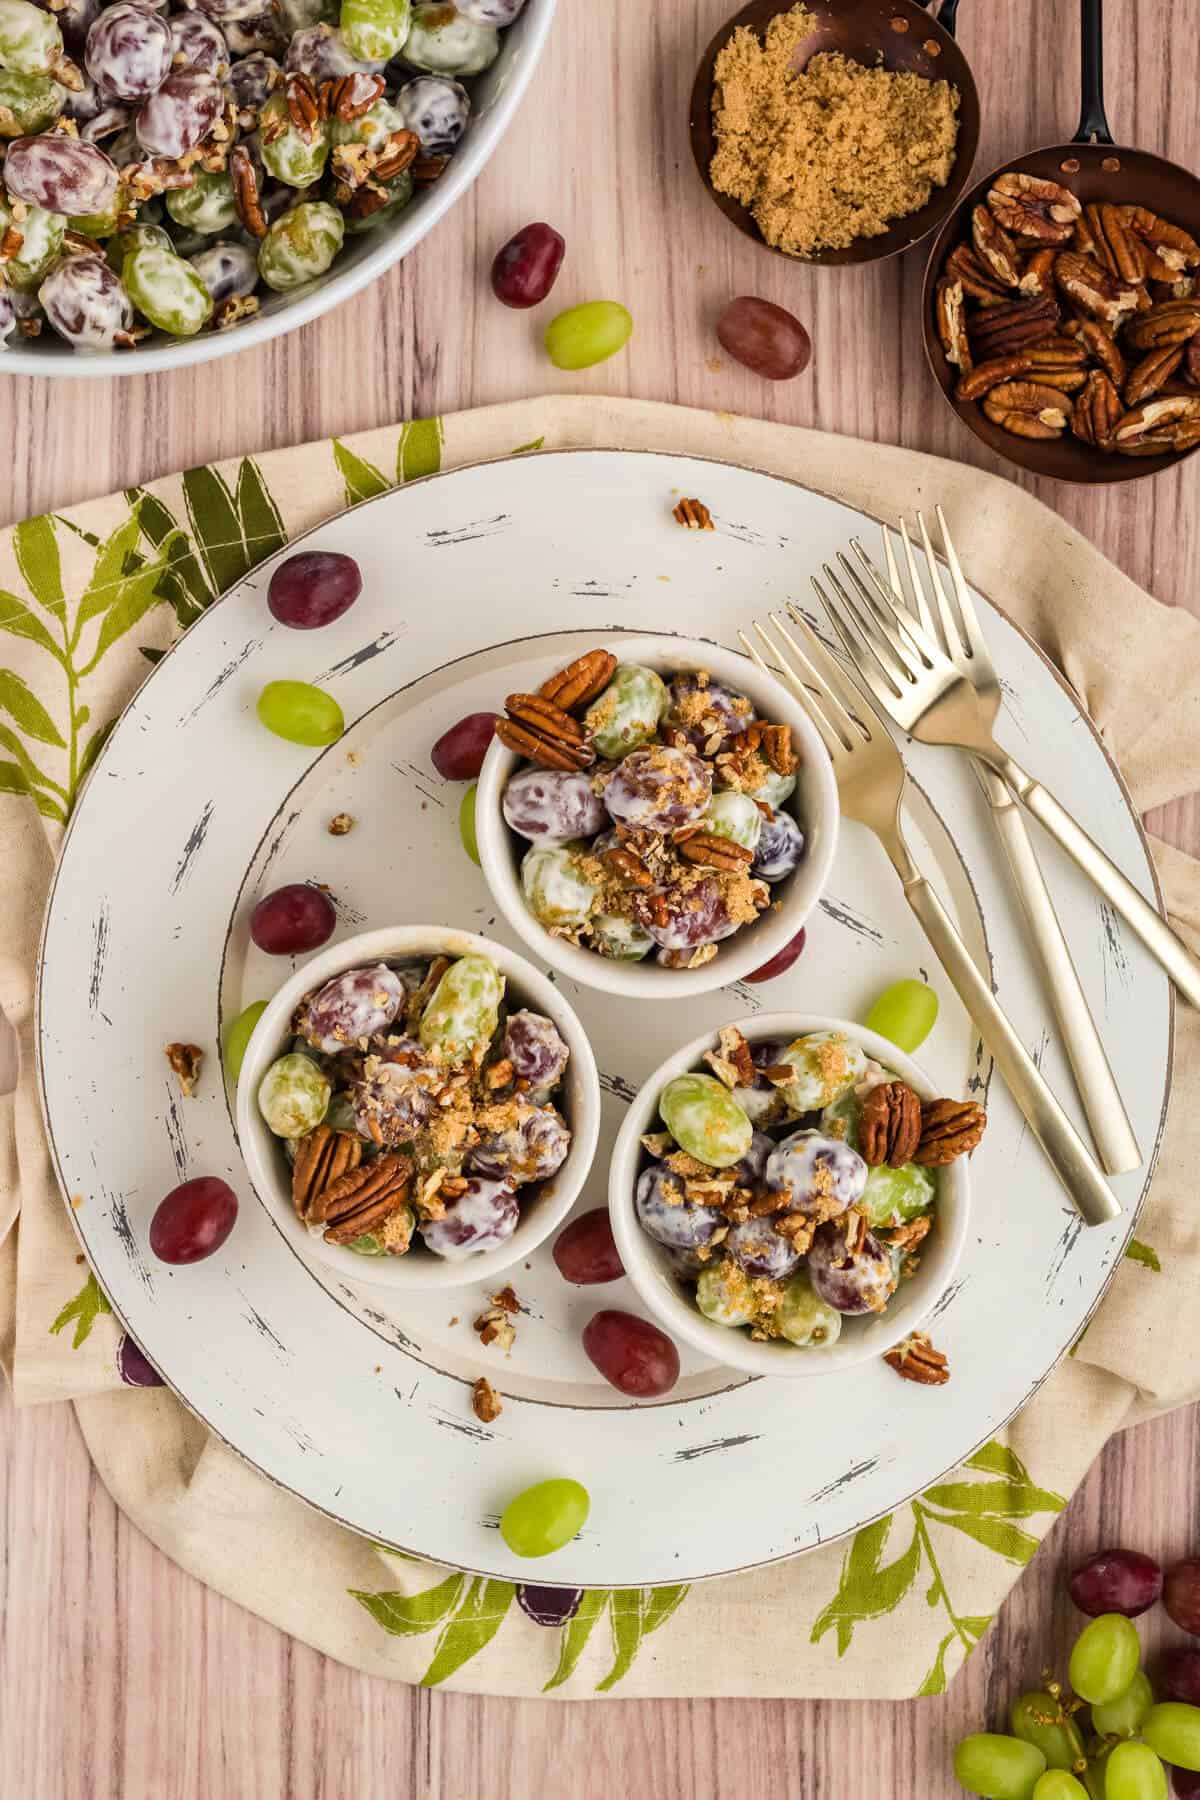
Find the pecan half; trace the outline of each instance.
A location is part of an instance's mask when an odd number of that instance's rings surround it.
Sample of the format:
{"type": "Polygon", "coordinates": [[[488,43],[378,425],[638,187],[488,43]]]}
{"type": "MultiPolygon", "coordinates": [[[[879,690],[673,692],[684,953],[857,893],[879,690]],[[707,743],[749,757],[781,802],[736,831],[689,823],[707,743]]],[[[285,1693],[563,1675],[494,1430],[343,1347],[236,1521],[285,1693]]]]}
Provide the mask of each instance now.
{"type": "Polygon", "coordinates": [[[1034,296],[1050,292],[1053,284],[1053,266],[1057,252],[1053,247],[1036,251],[1028,260],[1020,277],[1018,286],[1021,293],[1034,296]]]}
{"type": "Polygon", "coordinates": [[[1135,407],[1160,392],[1182,362],[1185,346],[1180,344],[1152,349],[1130,371],[1124,387],[1124,397],[1128,407],[1135,407]]]}
{"type": "Polygon", "coordinates": [[[373,1214],[373,1223],[395,1211],[407,1198],[412,1178],[412,1161],[405,1153],[396,1151],[382,1154],[356,1166],[325,1185],[310,1202],[306,1216],[309,1223],[337,1226],[353,1221],[357,1223],[368,1210],[373,1214]],[[376,1213],[378,1206],[385,1200],[389,1203],[384,1211],[376,1213]]]}
{"type": "Polygon", "coordinates": [[[1153,306],[1129,325],[1126,337],[1132,346],[1143,351],[1183,343],[1200,331],[1200,302],[1173,299],[1153,306]]]}
{"type": "Polygon", "coordinates": [[[248,150],[242,145],[238,145],[230,152],[228,167],[235,207],[243,227],[255,237],[264,238],[268,229],[268,222],[261,206],[257,171],[248,150]]]}
{"type": "Polygon", "coordinates": [[[923,1166],[944,1166],[974,1149],[982,1138],[986,1124],[986,1113],[978,1103],[957,1101],[943,1098],[922,1104],[920,1143],[913,1160],[923,1166]]]}
{"type": "Polygon", "coordinates": [[[1061,436],[1068,423],[1069,407],[1058,390],[1031,380],[1003,383],[993,388],[983,399],[983,409],[988,418],[1011,434],[1033,439],[1049,439],[1061,436]]]}
{"type": "Polygon", "coordinates": [[[893,1248],[910,1253],[922,1242],[932,1228],[933,1221],[930,1214],[924,1213],[895,1227],[883,1229],[877,1232],[881,1240],[893,1248]]]}
{"type": "Polygon", "coordinates": [[[899,1168],[912,1161],[921,1139],[921,1103],[917,1094],[901,1080],[875,1086],[863,1101],[860,1126],[861,1153],[868,1167],[889,1166],[899,1168]]]}
{"type": "Polygon", "coordinates": [[[972,240],[977,254],[992,276],[1005,288],[1018,287],[1021,275],[1019,257],[1013,240],[986,205],[980,204],[973,209],[971,217],[972,240]]]}
{"type": "Polygon", "coordinates": [[[687,862],[732,873],[749,868],[753,861],[754,852],[730,839],[711,832],[699,831],[678,844],[678,854],[687,862]]]}
{"type": "Polygon", "coordinates": [[[286,76],[284,89],[289,119],[294,127],[306,141],[311,141],[318,130],[322,114],[321,103],[314,83],[308,75],[297,71],[291,71],[286,76]]]}
{"type": "Polygon", "coordinates": [[[759,743],[763,754],[772,770],[783,777],[794,773],[799,764],[792,742],[790,724],[768,724],[763,726],[759,743]]]}
{"type": "Polygon", "coordinates": [[[1098,320],[1084,319],[1077,322],[1076,331],[1079,340],[1115,385],[1119,387],[1123,385],[1126,374],[1126,362],[1113,334],[1098,320]]]}
{"type": "Polygon", "coordinates": [[[626,882],[639,889],[648,889],[654,886],[654,879],[649,869],[636,853],[622,846],[614,846],[604,852],[603,860],[615,869],[626,882]]]}
{"type": "Polygon", "coordinates": [[[345,1133],[337,1133],[327,1126],[320,1126],[299,1141],[292,1173],[292,1197],[294,1209],[301,1218],[307,1218],[314,1201],[318,1200],[329,1186],[357,1168],[361,1161],[361,1143],[356,1137],[345,1133]]]}
{"type": "Polygon", "coordinates": [[[414,164],[420,150],[420,140],[412,130],[400,129],[391,134],[382,150],[378,154],[372,173],[373,179],[389,183],[414,164]]]}
{"type": "Polygon", "coordinates": [[[1055,333],[1033,345],[1025,352],[1031,369],[1037,371],[1040,380],[1045,372],[1078,369],[1087,362],[1087,350],[1070,336],[1055,333]]]}
{"type": "Polygon", "coordinates": [[[965,242],[956,247],[947,260],[944,272],[945,279],[960,281],[964,293],[972,296],[985,305],[1009,298],[1009,290],[993,277],[972,246],[965,242]]]}
{"type": "Polygon", "coordinates": [[[169,1065],[177,1077],[182,1095],[186,1098],[191,1098],[200,1073],[204,1054],[202,1047],[189,1043],[175,1042],[166,1045],[165,1052],[169,1065]]]}
{"type": "Polygon", "coordinates": [[[1175,271],[1200,266],[1200,244],[1182,228],[1161,218],[1145,207],[1135,206],[1126,209],[1129,225],[1137,235],[1162,262],[1175,271]]]}
{"type": "Polygon", "coordinates": [[[580,770],[590,767],[595,762],[595,752],[585,743],[582,726],[558,705],[540,695],[514,694],[506,699],[507,717],[497,721],[495,731],[501,742],[544,768],[580,770]]]}
{"type": "Polygon", "coordinates": [[[1200,334],[1190,339],[1185,349],[1184,368],[1187,380],[1194,386],[1200,386],[1200,334]]]}
{"type": "Polygon", "coordinates": [[[935,299],[936,318],[939,335],[947,360],[965,371],[971,368],[972,362],[964,310],[964,292],[962,280],[943,278],[937,284],[935,299]]]}
{"type": "Polygon", "coordinates": [[[1127,413],[1117,423],[1112,432],[1113,447],[1123,455],[1153,455],[1192,448],[1200,439],[1200,395],[1179,395],[1154,399],[1127,413]]]}
{"type": "Polygon", "coordinates": [[[1111,273],[1092,257],[1072,251],[1064,251],[1056,259],[1054,271],[1056,282],[1067,299],[1091,317],[1099,319],[1112,328],[1117,328],[1138,306],[1138,290],[1136,286],[1125,282],[1111,273]]]}
{"type": "Polygon", "coordinates": [[[955,388],[955,397],[961,400],[975,400],[980,398],[999,383],[1012,380],[1028,372],[1032,367],[1030,352],[1018,352],[1006,357],[1000,357],[978,364],[961,377],[955,388]]]}
{"type": "Polygon", "coordinates": [[[1071,418],[1071,430],[1082,442],[1103,450],[1111,449],[1111,433],[1122,414],[1122,402],[1115,385],[1104,370],[1094,369],[1089,373],[1086,384],[1075,400],[1071,418]]]}
{"type": "Polygon", "coordinates": [[[949,1362],[944,1353],[937,1350],[925,1333],[915,1332],[884,1354],[884,1361],[904,1379],[922,1385],[943,1385],[950,1380],[949,1362]]]}
{"type": "Polygon", "coordinates": [[[1022,350],[1053,333],[1061,317],[1058,305],[1051,295],[1015,299],[988,308],[977,314],[968,327],[973,354],[984,360],[1022,350]]]}
{"type": "Polygon", "coordinates": [[[673,509],[673,517],[678,524],[690,530],[714,531],[711,513],[705,503],[695,498],[682,498],[673,509]]]}
{"type": "Polygon", "coordinates": [[[987,205],[1002,226],[1020,238],[1040,244],[1062,244],[1069,240],[1082,209],[1079,200],[1060,184],[1019,172],[1009,172],[1000,176],[988,192],[987,205]]]}
{"type": "Polygon", "coordinates": [[[16,257],[24,242],[24,235],[15,225],[10,225],[5,230],[0,240],[0,262],[6,262],[16,257]]]}
{"type": "Polygon", "coordinates": [[[343,121],[350,121],[365,115],[384,93],[386,86],[383,76],[357,71],[338,78],[329,79],[321,84],[318,95],[322,117],[334,117],[343,121]]]}
{"type": "Polygon", "coordinates": [[[449,163],[450,158],[445,155],[418,157],[412,165],[412,173],[414,182],[419,185],[428,185],[437,181],[444,172],[449,163]]]}
{"type": "Polygon", "coordinates": [[[539,695],[566,712],[588,704],[601,693],[608,684],[617,667],[617,657],[604,649],[593,649],[573,661],[562,670],[548,678],[539,689],[539,695]]]}
{"type": "Polygon", "coordinates": [[[1141,244],[1124,215],[1124,209],[1111,203],[1094,203],[1085,207],[1084,216],[1095,244],[1094,257],[1111,273],[1124,282],[1137,285],[1143,282],[1146,274],[1141,244]]]}

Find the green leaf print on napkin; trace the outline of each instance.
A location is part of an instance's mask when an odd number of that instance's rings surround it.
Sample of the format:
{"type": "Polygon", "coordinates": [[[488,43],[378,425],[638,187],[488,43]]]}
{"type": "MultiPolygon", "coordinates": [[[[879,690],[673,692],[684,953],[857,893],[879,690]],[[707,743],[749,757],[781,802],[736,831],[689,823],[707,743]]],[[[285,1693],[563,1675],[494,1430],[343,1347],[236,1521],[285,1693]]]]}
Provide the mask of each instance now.
{"type": "Polygon", "coordinates": [[[375,465],[353,452],[338,439],[333,439],[332,444],[335,463],[343,479],[347,506],[353,506],[387,491],[393,485],[375,465]]]}
{"type": "Polygon", "coordinates": [[[397,485],[439,472],[445,425],[439,416],[411,421],[402,427],[397,443],[395,479],[391,479],[377,466],[349,449],[340,439],[331,440],[334,460],[343,481],[346,505],[351,507],[387,491],[397,485]]]}
{"type": "Polygon", "coordinates": [[[927,1605],[943,1610],[949,1627],[940,1642],[932,1665],[916,1692],[920,1696],[940,1694],[947,1685],[946,1657],[956,1641],[967,1656],[990,1623],[990,1615],[959,1614],[947,1589],[938,1552],[937,1532],[949,1528],[1006,1560],[1024,1566],[1036,1551],[1040,1540],[1012,1521],[1062,1511],[1066,1503],[1063,1497],[1034,1483],[1020,1458],[1007,1446],[994,1439],[971,1456],[953,1479],[936,1483],[907,1507],[913,1530],[907,1547],[899,1557],[885,1565],[882,1557],[894,1526],[904,1520],[905,1508],[856,1532],[844,1556],[837,1594],[817,1617],[810,1638],[815,1643],[836,1627],[838,1657],[848,1652],[857,1626],[897,1610],[923,1570],[932,1578],[924,1594],[927,1605]],[[979,1481],[958,1478],[967,1471],[992,1478],[979,1481]]]}
{"type": "Polygon", "coordinates": [[[1161,1273],[1161,1261],[1152,1246],[1136,1239],[1131,1239],[1125,1251],[1125,1257],[1156,1273],[1161,1273]]]}
{"type": "Polygon", "coordinates": [[[90,1335],[97,1318],[112,1311],[110,1304],[100,1288],[94,1274],[89,1273],[83,1288],[63,1307],[49,1328],[50,1335],[58,1335],[69,1322],[75,1321],[72,1349],[79,1349],[90,1335]]]}
{"type": "Polygon", "coordinates": [[[506,1581],[456,1574],[420,1593],[348,1591],[391,1635],[408,1636],[439,1630],[433,1657],[420,1681],[423,1686],[438,1685],[486,1647],[501,1629],[516,1597],[522,1610],[535,1624],[560,1630],[559,1662],[543,1690],[548,1692],[564,1684],[576,1670],[595,1625],[608,1614],[613,1652],[612,1666],[596,1684],[596,1692],[607,1692],[627,1675],[644,1640],[670,1618],[689,1591],[685,1584],[653,1588],[621,1590],[532,1589],[506,1581]],[[544,1610],[545,1595],[557,1603],[549,1617],[544,1610]],[[543,1596],[542,1608],[530,1604],[529,1594],[543,1596]]]}
{"type": "Polygon", "coordinates": [[[254,462],[247,457],[240,463],[233,491],[215,467],[203,466],[186,471],[181,480],[194,543],[203,561],[212,587],[218,594],[286,544],[287,538],[279,513],[254,462]]]}

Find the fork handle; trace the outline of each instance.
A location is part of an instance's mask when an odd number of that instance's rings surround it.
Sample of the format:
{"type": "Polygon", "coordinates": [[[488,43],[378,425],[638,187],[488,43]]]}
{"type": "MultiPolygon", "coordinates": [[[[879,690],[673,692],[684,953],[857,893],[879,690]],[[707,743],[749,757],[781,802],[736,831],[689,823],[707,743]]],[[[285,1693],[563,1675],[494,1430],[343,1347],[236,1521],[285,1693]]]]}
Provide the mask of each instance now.
{"type": "Polygon", "coordinates": [[[1200,1007],[1200,963],[1183,941],[1059,802],[1004,752],[988,760],[1030,812],[1034,815],[1124,919],[1193,1007],[1200,1007]]]}
{"type": "Polygon", "coordinates": [[[932,887],[915,869],[899,870],[906,898],[973,1021],[1020,1110],[1078,1211],[1088,1225],[1104,1224],[1121,1216],[1121,1208],[1085,1145],[1050,1090],[997,1001],[932,887]]]}
{"type": "Polygon", "coordinates": [[[1129,1172],[1141,1166],[1142,1155],[1078,975],[1020,807],[1004,782],[991,769],[975,764],[1009,865],[1079,1094],[1103,1168],[1110,1174],[1129,1172]]]}

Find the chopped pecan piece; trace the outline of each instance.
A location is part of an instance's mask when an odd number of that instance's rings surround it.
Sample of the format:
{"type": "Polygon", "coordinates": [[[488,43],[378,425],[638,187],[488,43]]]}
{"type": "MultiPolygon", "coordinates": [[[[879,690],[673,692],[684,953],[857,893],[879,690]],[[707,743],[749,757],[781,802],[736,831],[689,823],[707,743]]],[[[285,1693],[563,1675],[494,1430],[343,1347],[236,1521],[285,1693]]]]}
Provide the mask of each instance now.
{"type": "Polygon", "coordinates": [[[965,371],[971,370],[972,360],[964,313],[963,285],[961,280],[943,278],[937,283],[936,298],[936,309],[938,330],[947,360],[965,371]]]}
{"type": "Polygon", "coordinates": [[[923,1385],[943,1385],[950,1380],[950,1369],[947,1357],[935,1348],[929,1338],[920,1332],[914,1332],[884,1355],[884,1361],[904,1379],[923,1385]]]}
{"type": "Polygon", "coordinates": [[[501,1414],[503,1407],[500,1396],[485,1377],[479,1377],[474,1383],[472,1391],[472,1408],[477,1418],[484,1424],[489,1424],[495,1421],[501,1414]]]}
{"type": "Polygon", "coordinates": [[[772,770],[783,777],[793,774],[799,765],[793,745],[790,724],[763,724],[759,741],[762,752],[772,770]]]}
{"type": "Polygon", "coordinates": [[[505,1313],[515,1316],[520,1314],[521,1306],[512,1284],[508,1283],[500,1290],[491,1296],[492,1304],[501,1308],[505,1313]]]}
{"type": "Polygon", "coordinates": [[[988,418],[1011,434],[1034,439],[1048,439],[1060,437],[1067,426],[1070,408],[1057,389],[1034,381],[1019,381],[1000,384],[989,392],[983,400],[983,409],[988,418]]]}
{"type": "Polygon", "coordinates": [[[616,870],[627,883],[641,890],[648,890],[654,886],[654,877],[638,855],[627,847],[616,845],[603,852],[603,860],[616,870]]]}
{"type": "Polygon", "coordinates": [[[373,180],[389,183],[414,164],[420,149],[420,141],[415,133],[407,129],[401,129],[392,133],[383,149],[379,152],[372,171],[373,180]]]}
{"type": "Polygon", "coordinates": [[[921,1243],[932,1228],[932,1216],[926,1212],[898,1226],[881,1230],[876,1234],[893,1248],[909,1253],[921,1243]]]}
{"type": "Polygon", "coordinates": [[[1127,333],[1128,342],[1135,348],[1143,351],[1170,346],[1188,341],[1200,330],[1200,304],[1190,300],[1170,300],[1154,306],[1130,324],[1127,333]]]}
{"type": "Polygon", "coordinates": [[[346,835],[353,829],[356,822],[353,816],[345,812],[340,812],[331,818],[327,827],[328,835],[341,836],[346,835]]]}
{"type": "Polygon", "coordinates": [[[351,121],[365,115],[387,89],[383,76],[356,71],[339,78],[329,79],[322,83],[318,93],[322,117],[334,117],[342,121],[351,121]]]}
{"type": "Polygon", "coordinates": [[[1130,409],[1159,393],[1183,361],[1185,345],[1179,344],[1154,349],[1147,353],[1129,372],[1124,389],[1124,398],[1130,409]]]}
{"type": "Polygon", "coordinates": [[[594,649],[576,659],[556,674],[548,678],[539,689],[539,695],[566,712],[585,706],[598,696],[608,684],[617,667],[617,657],[604,649],[594,649]]]}
{"type": "Polygon", "coordinates": [[[977,254],[992,276],[1005,288],[1017,287],[1022,276],[1016,246],[1006,230],[987,206],[980,204],[973,209],[971,217],[972,239],[977,254]]]}
{"type": "Polygon", "coordinates": [[[1053,245],[1068,242],[1082,210],[1079,200],[1060,184],[1019,172],[1008,172],[999,177],[987,194],[988,207],[1002,226],[1020,239],[1037,244],[1053,245]]]}
{"type": "Polygon", "coordinates": [[[473,1322],[473,1328],[477,1333],[484,1348],[494,1345],[507,1352],[515,1340],[515,1329],[505,1309],[501,1306],[494,1304],[482,1312],[473,1322]]]}
{"type": "Polygon", "coordinates": [[[705,503],[696,498],[682,498],[673,509],[673,517],[678,524],[690,530],[714,531],[711,513],[705,503]]]}
{"type": "Polygon", "coordinates": [[[236,145],[229,154],[228,167],[234,203],[240,222],[250,234],[261,239],[267,234],[268,223],[261,205],[257,171],[248,151],[243,145],[236,145]]]}
{"type": "Polygon", "coordinates": [[[973,1150],[981,1140],[986,1126],[986,1113],[978,1103],[957,1101],[943,1098],[922,1105],[920,1142],[913,1160],[923,1166],[944,1166],[973,1150]]]}
{"type": "Polygon", "coordinates": [[[412,166],[413,181],[419,185],[429,185],[439,179],[449,164],[449,157],[445,155],[417,157],[412,166]]]}
{"type": "Polygon", "coordinates": [[[1054,270],[1056,282],[1066,298],[1090,316],[1098,319],[1115,329],[1136,309],[1138,302],[1138,288],[1114,275],[1092,257],[1072,251],[1064,251],[1057,257],[1054,270]]]}
{"type": "Polygon", "coordinates": [[[1194,386],[1200,386],[1200,334],[1190,339],[1185,349],[1184,368],[1187,380],[1194,386]]]}
{"type": "Polygon", "coordinates": [[[728,1089],[752,1085],[757,1073],[748,1041],[736,1026],[730,1025],[719,1030],[717,1049],[705,1052],[704,1060],[728,1089]]]}
{"type": "Polygon", "coordinates": [[[921,1140],[921,1103],[917,1094],[904,1082],[898,1080],[878,1085],[869,1092],[863,1102],[860,1126],[861,1153],[868,1167],[889,1166],[899,1168],[912,1161],[921,1140]]]}
{"type": "Polygon", "coordinates": [[[505,700],[507,717],[496,721],[496,736],[509,748],[523,755],[539,766],[554,769],[584,770],[595,762],[595,753],[585,742],[582,726],[558,705],[540,695],[512,694],[505,700]]]}
{"type": "Polygon", "coordinates": [[[746,847],[718,834],[701,830],[694,833],[678,844],[678,853],[687,862],[731,873],[749,868],[753,861],[754,853],[746,847]]]}
{"type": "Polygon", "coordinates": [[[1071,418],[1072,431],[1083,442],[1102,450],[1111,449],[1111,433],[1122,414],[1122,402],[1117,390],[1107,373],[1100,369],[1094,369],[1089,373],[1085,386],[1075,400],[1071,418]]]}
{"type": "Polygon", "coordinates": [[[199,1077],[204,1054],[203,1049],[195,1044],[176,1042],[167,1045],[165,1051],[169,1065],[178,1078],[180,1089],[185,1098],[191,1097],[199,1077]]]}

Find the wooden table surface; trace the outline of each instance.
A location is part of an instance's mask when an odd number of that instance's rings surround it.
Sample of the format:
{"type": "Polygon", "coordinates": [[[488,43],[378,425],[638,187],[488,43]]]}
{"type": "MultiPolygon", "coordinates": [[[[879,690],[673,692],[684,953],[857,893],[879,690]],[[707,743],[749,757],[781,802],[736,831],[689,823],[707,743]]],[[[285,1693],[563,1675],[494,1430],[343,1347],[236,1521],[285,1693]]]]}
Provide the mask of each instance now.
{"type": "MultiPolygon", "coordinates": [[[[272,345],[177,375],[82,383],[8,379],[0,388],[13,458],[0,523],[216,457],[549,390],[606,392],[716,407],[907,445],[1000,467],[945,409],[925,368],[918,318],[922,254],[862,270],[805,271],[759,251],[732,231],[701,192],[684,127],[692,68],[730,0],[607,5],[560,0],[560,17],[515,127],[471,193],[404,265],[339,311],[272,345]],[[582,376],[560,377],[539,354],[536,322],[496,306],[485,279],[496,245],[532,217],[553,221],[568,239],[561,302],[609,295],[632,308],[636,332],[626,354],[582,376]],[[805,378],[773,387],[720,358],[711,321],[737,292],[754,292],[790,306],[811,328],[816,354],[805,378]]],[[[557,1704],[484,1700],[372,1681],[324,1659],[184,1576],[125,1523],[94,1476],[69,1407],[14,1412],[0,1396],[0,1501],[7,1566],[0,1573],[0,1800],[467,1800],[504,1800],[527,1793],[733,1799],[765,1790],[795,1800],[940,1800],[959,1791],[946,1772],[949,1743],[997,1715],[1008,1694],[1063,1652],[1071,1622],[1056,1576],[1075,1557],[1122,1537],[1161,1555],[1183,1551],[1200,1496],[1197,1417],[1180,1412],[1112,1442],[950,1693],[919,1705],[702,1701],[557,1704]]],[[[985,108],[979,168],[1070,135],[1078,115],[1076,0],[965,0],[959,26],[985,108]]],[[[1200,168],[1200,38],[1190,0],[1109,0],[1107,68],[1115,135],[1200,168]]],[[[1200,461],[1173,475],[1092,492],[1041,484],[1039,494],[1163,601],[1200,609],[1194,578],[1200,546],[1200,461]]],[[[1194,796],[1148,822],[1165,837],[1200,853],[1200,806],[1194,796]]]]}

